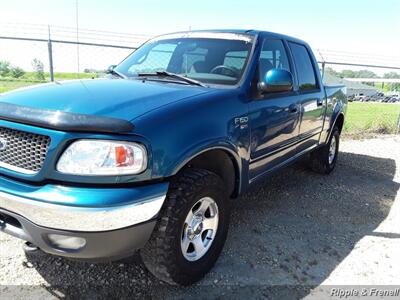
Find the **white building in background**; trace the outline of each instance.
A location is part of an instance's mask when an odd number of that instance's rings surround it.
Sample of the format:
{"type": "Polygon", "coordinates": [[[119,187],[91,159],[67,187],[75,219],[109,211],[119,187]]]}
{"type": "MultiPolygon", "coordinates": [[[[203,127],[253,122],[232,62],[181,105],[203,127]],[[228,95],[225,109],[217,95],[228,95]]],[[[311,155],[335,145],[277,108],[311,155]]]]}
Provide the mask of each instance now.
{"type": "Polygon", "coordinates": [[[371,87],[367,88],[357,87],[347,87],[347,96],[359,95],[360,96],[373,96],[377,94],[378,92],[375,88],[371,87]]]}
{"type": "Polygon", "coordinates": [[[378,90],[373,86],[354,81],[352,81],[337,77],[327,72],[325,72],[323,80],[325,84],[329,85],[342,84],[346,86],[347,88],[347,96],[359,95],[362,96],[373,96],[377,94],[378,90]]]}

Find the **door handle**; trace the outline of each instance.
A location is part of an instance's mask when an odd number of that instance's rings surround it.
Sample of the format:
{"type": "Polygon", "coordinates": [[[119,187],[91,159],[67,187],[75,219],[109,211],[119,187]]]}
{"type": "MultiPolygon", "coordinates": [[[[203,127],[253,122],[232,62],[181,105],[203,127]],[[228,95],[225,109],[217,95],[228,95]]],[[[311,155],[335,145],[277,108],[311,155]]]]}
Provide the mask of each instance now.
{"type": "Polygon", "coordinates": [[[322,106],[323,104],[323,100],[321,99],[317,99],[317,106],[322,106]]]}

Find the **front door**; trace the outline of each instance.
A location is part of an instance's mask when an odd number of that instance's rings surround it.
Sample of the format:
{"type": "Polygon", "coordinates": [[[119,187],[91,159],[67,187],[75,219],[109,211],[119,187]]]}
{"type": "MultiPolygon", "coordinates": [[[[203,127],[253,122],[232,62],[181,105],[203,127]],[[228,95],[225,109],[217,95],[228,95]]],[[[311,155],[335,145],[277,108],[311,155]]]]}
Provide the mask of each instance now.
{"type": "MultiPolygon", "coordinates": [[[[298,138],[300,115],[300,108],[297,94],[293,91],[290,92],[278,93],[256,94],[250,103],[249,108],[249,122],[251,130],[251,137],[250,180],[251,181],[296,154],[296,142],[298,138]]],[[[286,48],[282,40],[274,39],[268,39],[264,41],[259,60],[258,74],[259,78],[264,78],[266,73],[271,69],[284,69],[292,71],[288,58],[286,48]]]]}

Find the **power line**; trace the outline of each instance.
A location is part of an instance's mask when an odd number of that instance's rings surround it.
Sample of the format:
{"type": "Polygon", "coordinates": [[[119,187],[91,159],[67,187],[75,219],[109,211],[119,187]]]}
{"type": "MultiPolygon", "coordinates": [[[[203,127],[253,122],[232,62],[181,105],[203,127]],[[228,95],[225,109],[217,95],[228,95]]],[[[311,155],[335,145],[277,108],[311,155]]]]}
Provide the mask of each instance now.
{"type": "MultiPolygon", "coordinates": [[[[317,49],[324,52],[331,52],[341,54],[348,54],[357,55],[368,56],[375,55],[377,54],[367,53],[353,52],[347,51],[337,50],[321,49],[317,49]]],[[[381,55],[382,54],[378,55],[381,57],[390,58],[400,59],[400,57],[393,56],[381,55]]]]}
{"type": "MultiPolygon", "coordinates": [[[[136,45],[141,44],[153,36],[142,34],[118,32],[79,28],[79,32],[77,35],[77,28],[75,28],[64,26],[51,26],[52,36],[60,40],[66,39],[70,39],[79,41],[82,40],[98,43],[108,42],[109,44],[114,43],[130,45],[136,45]]],[[[333,50],[327,49],[316,49],[315,54],[325,61],[356,62],[362,64],[395,65],[400,64],[400,57],[370,54],[366,53],[333,50]]],[[[43,37],[47,35],[47,25],[40,24],[18,23],[0,23],[0,24],[5,25],[13,36],[17,33],[24,36],[29,35],[29,36],[36,35],[38,36],[43,35],[43,37]]]]}
{"type": "MultiPolygon", "coordinates": [[[[110,48],[125,49],[135,50],[137,48],[133,47],[129,47],[120,45],[117,45],[101,44],[95,43],[79,42],[79,45],[91,46],[100,47],[110,48]]],[[[1,39],[8,40],[20,41],[41,42],[45,42],[49,41],[47,39],[31,38],[16,37],[4,36],[0,36],[0,41],[1,39]]],[[[52,43],[69,44],[75,45],[78,43],[75,41],[70,41],[53,39],[51,41],[52,43]]]]}
{"type": "MultiPolygon", "coordinates": [[[[153,37],[152,35],[144,34],[132,33],[122,32],[104,31],[92,29],[80,28],[79,29],[80,32],[87,32],[91,34],[110,36],[136,37],[141,38],[145,38],[147,39],[153,37]]],[[[48,25],[23,23],[0,23],[2,26],[6,26],[13,29],[17,29],[19,27],[25,28],[29,30],[34,29],[31,27],[37,27],[36,30],[41,30],[45,33],[48,25]]],[[[77,28],[62,26],[52,25],[51,27],[52,31],[69,32],[75,32],[77,28]]]]}

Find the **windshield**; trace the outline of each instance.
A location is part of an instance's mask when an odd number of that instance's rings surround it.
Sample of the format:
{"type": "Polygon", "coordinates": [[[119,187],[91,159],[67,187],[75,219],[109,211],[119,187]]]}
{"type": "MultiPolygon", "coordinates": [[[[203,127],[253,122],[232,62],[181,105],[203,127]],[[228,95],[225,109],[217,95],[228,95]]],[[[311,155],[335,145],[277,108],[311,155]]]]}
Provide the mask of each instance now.
{"type": "Polygon", "coordinates": [[[139,48],[114,69],[129,78],[133,78],[147,74],[159,72],[166,72],[178,74],[205,84],[211,84],[234,85],[239,82],[246,67],[252,47],[252,37],[245,35],[233,35],[228,38],[187,37],[171,38],[161,38],[150,41],[139,48]]]}

